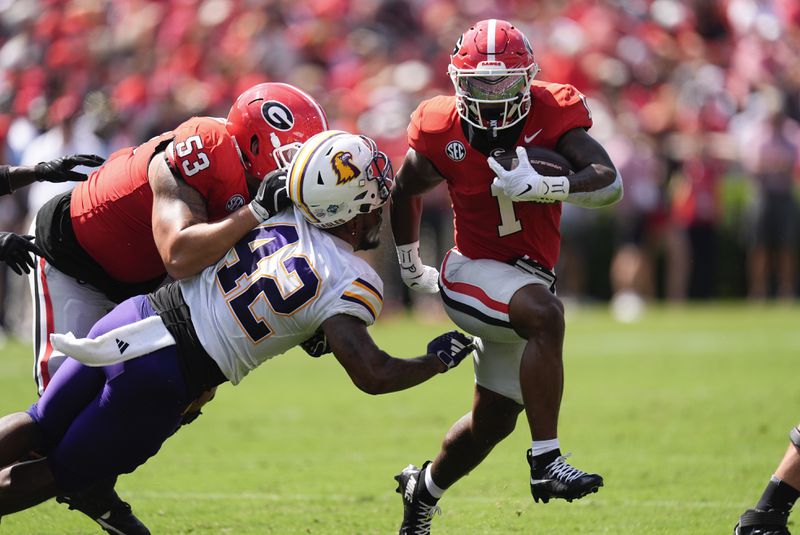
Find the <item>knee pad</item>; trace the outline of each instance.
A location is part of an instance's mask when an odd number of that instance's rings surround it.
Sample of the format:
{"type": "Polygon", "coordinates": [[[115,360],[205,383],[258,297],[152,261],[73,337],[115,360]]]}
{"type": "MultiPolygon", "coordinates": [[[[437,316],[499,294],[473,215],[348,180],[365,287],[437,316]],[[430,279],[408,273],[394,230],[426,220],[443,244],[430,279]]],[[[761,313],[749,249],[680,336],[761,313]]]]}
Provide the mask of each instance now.
{"type": "Polygon", "coordinates": [[[797,427],[793,427],[789,434],[790,440],[796,448],[800,451],[800,429],[797,427]]]}

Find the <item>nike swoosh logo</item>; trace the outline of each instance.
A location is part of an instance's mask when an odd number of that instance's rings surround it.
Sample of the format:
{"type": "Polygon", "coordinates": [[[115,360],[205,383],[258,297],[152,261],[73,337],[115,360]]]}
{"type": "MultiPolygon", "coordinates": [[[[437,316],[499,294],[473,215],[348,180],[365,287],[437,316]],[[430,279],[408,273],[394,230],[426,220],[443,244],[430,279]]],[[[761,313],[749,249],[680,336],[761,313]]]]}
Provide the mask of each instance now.
{"type": "Polygon", "coordinates": [[[530,483],[533,484],[547,483],[548,482],[553,481],[553,479],[535,479],[531,478],[530,483]]]}
{"type": "Polygon", "coordinates": [[[532,189],[532,186],[529,184],[528,183],[525,190],[519,193],[519,195],[522,195],[526,193],[532,189]]]}
{"type": "Polygon", "coordinates": [[[524,136],[523,139],[526,144],[531,142],[540,134],[543,129],[544,128],[540,128],[537,132],[534,133],[530,136],[524,136]]]}

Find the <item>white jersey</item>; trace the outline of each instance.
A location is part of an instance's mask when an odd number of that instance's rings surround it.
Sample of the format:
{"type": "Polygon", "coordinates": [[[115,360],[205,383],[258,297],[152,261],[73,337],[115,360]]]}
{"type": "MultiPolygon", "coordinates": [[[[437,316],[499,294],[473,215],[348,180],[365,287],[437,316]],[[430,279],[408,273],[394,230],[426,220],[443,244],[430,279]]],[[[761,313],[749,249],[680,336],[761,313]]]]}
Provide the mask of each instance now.
{"type": "Polygon", "coordinates": [[[350,314],[371,325],[379,314],[382,307],[383,282],[367,262],[353,254],[353,248],[343,240],[309,225],[301,215],[293,210],[286,210],[258,226],[240,241],[214,266],[207,268],[197,276],[180,282],[183,295],[191,311],[192,321],[201,343],[226,377],[234,384],[263,362],[303,342],[315,333],[323,321],[336,314],[350,314]]]}

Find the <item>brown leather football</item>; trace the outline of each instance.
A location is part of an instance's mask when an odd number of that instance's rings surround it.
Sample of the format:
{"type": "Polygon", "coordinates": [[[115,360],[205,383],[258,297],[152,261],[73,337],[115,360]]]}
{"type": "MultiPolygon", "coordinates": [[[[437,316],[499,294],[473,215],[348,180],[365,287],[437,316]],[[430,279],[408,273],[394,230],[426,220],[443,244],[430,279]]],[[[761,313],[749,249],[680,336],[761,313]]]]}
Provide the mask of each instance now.
{"type": "MultiPolygon", "coordinates": [[[[547,176],[563,176],[570,175],[574,173],[568,160],[560,154],[552,150],[536,146],[526,147],[527,154],[533,168],[542,175],[547,176]]],[[[517,161],[516,150],[494,149],[491,154],[499,164],[508,170],[516,167],[517,161]]]]}

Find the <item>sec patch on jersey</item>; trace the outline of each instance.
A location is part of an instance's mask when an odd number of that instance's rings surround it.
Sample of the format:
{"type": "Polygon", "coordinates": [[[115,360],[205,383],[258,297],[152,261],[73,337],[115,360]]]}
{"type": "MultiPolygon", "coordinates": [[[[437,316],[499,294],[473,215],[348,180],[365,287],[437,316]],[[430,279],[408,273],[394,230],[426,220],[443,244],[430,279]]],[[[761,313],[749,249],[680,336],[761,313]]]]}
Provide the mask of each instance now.
{"type": "MultiPolygon", "coordinates": [[[[528,158],[533,168],[539,173],[544,176],[566,176],[574,173],[568,160],[560,154],[552,150],[536,146],[526,147],[528,158]]],[[[515,168],[517,164],[516,150],[494,149],[491,153],[495,160],[507,170],[515,168]]]]}

